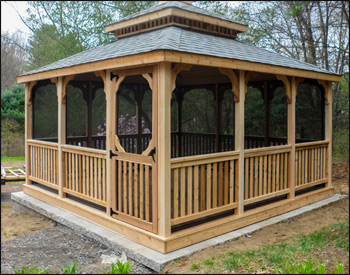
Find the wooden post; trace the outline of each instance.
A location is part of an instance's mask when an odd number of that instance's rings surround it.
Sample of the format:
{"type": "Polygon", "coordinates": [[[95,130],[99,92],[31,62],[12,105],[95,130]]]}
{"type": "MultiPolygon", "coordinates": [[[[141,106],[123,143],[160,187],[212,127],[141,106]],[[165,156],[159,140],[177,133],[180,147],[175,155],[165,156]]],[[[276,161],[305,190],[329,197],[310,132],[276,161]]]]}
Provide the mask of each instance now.
{"type": "Polygon", "coordinates": [[[239,193],[238,198],[239,198],[238,203],[238,215],[243,214],[244,210],[244,137],[245,139],[244,132],[244,112],[245,96],[246,86],[245,75],[245,71],[239,71],[239,102],[236,101],[235,106],[235,151],[239,151],[238,170],[239,187],[238,190],[239,193]]]}
{"type": "Polygon", "coordinates": [[[326,170],[326,177],[328,178],[328,182],[326,183],[326,187],[331,187],[332,185],[332,101],[332,83],[333,82],[329,81],[327,86],[324,90],[326,100],[325,101],[325,139],[329,142],[327,151],[326,170]]]}
{"type": "Polygon", "coordinates": [[[58,161],[58,173],[59,193],[59,197],[62,198],[66,197],[66,193],[63,192],[64,169],[63,162],[64,157],[63,155],[62,148],[62,144],[66,144],[66,102],[64,98],[63,98],[65,93],[64,93],[63,89],[65,88],[63,84],[63,77],[59,77],[56,82],[56,86],[58,99],[58,161]]]}
{"type": "Polygon", "coordinates": [[[31,167],[30,158],[30,153],[28,143],[28,139],[32,139],[32,133],[31,131],[32,127],[31,122],[32,116],[31,118],[32,108],[32,98],[31,93],[32,95],[32,88],[36,85],[37,81],[34,82],[25,84],[25,153],[26,173],[26,183],[31,185],[31,180],[30,182],[29,177],[31,174],[30,165],[31,167]]]}
{"type": "Polygon", "coordinates": [[[116,184],[115,174],[116,168],[116,163],[115,159],[110,158],[109,155],[110,151],[115,152],[115,143],[114,143],[116,132],[116,78],[110,79],[111,70],[107,70],[105,76],[104,82],[105,86],[106,100],[106,173],[107,189],[106,187],[107,195],[107,204],[106,211],[107,215],[111,216],[111,208],[116,208],[116,199],[111,196],[117,194],[113,190],[116,184]]]}
{"type": "Polygon", "coordinates": [[[171,170],[170,162],[171,154],[170,156],[171,148],[170,136],[171,130],[171,96],[172,92],[171,87],[172,67],[171,63],[165,62],[159,63],[158,80],[158,92],[156,96],[158,97],[158,146],[157,150],[158,158],[158,197],[159,195],[158,208],[159,227],[158,234],[162,237],[169,237],[171,233],[171,170]]]}
{"type": "Polygon", "coordinates": [[[290,88],[290,94],[289,92],[290,97],[288,103],[288,128],[287,141],[288,145],[292,146],[291,151],[289,155],[288,172],[288,183],[290,190],[288,197],[289,199],[293,199],[295,196],[295,128],[296,116],[295,109],[296,101],[297,87],[295,77],[291,77],[291,81],[284,81],[286,87],[287,95],[290,88]],[[290,85],[288,88],[288,84],[290,85]]]}

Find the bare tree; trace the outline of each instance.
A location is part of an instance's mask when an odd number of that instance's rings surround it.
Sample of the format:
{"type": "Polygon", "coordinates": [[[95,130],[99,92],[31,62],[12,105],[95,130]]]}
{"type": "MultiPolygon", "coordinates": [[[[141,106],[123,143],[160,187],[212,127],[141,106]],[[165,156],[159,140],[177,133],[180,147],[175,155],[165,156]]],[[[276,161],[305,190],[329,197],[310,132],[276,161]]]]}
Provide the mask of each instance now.
{"type": "Polygon", "coordinates": [[[10,90],[16,82],[16,78],[22,71],[24,65],[26,61],[25,56],[26,58],[26,51],[24,39],[17,33],[10,34],[7,32],[2,32],[1,35],[1,92],[4,92],[6,90],[10,90]]]}

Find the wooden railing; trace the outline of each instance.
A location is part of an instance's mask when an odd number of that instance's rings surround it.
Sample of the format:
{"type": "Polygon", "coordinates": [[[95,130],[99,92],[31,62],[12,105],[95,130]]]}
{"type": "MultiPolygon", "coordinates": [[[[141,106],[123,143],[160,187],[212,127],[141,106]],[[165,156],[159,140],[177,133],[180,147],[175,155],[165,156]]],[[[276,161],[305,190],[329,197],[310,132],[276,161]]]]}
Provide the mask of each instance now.
{"type": "Polygon", "coordinates": [[[288,155],[291,151],[291,146],[277,146],[279,147],[269,148],[251,149],[245,151],[245,164],[244,187],[244,193],[245,205],[289,193],[288,178],[288,155]]]}
{"type": "Polygon", "coordinates": [[[80,198],[105,207],[107,199],[106,188],[106,152],[102,150],[78,147],[69,145],[62,145],[63,159],[63,192],[73,195],[80,198]]]}
{"type": "Polygon", "coordinates": [[[58,145],[53,143],[35,140],[28,140],[29,151],[30,161],[29,160],[30,165],[27,169],[28,175],[30,180],[49,187],[56,189],[58,189],[58,145]]]}
{"type": "MultiPolygon", "coordinates": [[[[172,158],[215,153],[217,152],[216,141],[216,134],[200,133],[195,133],[183,132],[185,133],[171,132],[171,154],[172,158]]],[[[235,135],[219,135],[220,143],[218,149],[220,152],[235,151],[235,135]]],[[[265,137],[259,136],[245,136],[245,149],[260,148],[265,147],[265,137]]],[[[281,138],[269,137],[268,142],[268,146],[279,146],[284,145],[288,142],[286,138],[281,138]]]]}
{"type": "Polygon", "coordinates": [[[300,144],[296,144],[296,162],[295,167],[296,189],[297,190],[303,189],[315,185],[327,182],[327,175],[326,171],[327,167],[327,150],[329,142],[327,141],[322,141],[320,142],[316,142],[300,144]]]}
{"type": "Polygon", "coordinates": [[[171,164],[171,224],[175,225],[212,215],[220,213],[237,208],[237,201],[236,196],[238,196],[237,190],[237,174],[238,154],[234,152],[226,152],[207,155],[172,159],[171,164]]]}
{"type": "Polygon", "coordinates": [[[148,227],[148,231],[152,231],[153,214],[153,202],[158,200],[152,197],[152,160],[148,160],[149,157],[135,155],[133,159],[130,155],[123,158],[124,154],[120,152],[119,155],[120,159],[116,160],[117,173],[116,177],[117,183],[116,187],[117,191],[116,210],[118,214],[118,219],[129,221],[135,225],[137,225],[137,220],[143,223],[143,229],[148,227]],[[135,219],[132,222],[129,218],[135,219]]]}

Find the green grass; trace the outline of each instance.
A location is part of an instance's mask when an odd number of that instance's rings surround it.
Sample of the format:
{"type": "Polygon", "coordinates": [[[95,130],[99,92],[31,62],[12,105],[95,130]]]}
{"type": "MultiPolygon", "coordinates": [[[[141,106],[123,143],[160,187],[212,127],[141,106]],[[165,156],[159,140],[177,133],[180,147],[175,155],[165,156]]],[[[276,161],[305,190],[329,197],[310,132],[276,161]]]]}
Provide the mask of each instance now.
{"type": "MultiPolygon", "coordinates": [[[[249,250],[241,252],[230,252],[226,254],[222,254],[205,260],[199,264],[194,263],[191,267],[192,271],[197,270],[206,266],[212,268],[216,266],[222,268],[221,272],[226,271],[230,272],[249,273],[255,273],[258,269],[264,271],[275,272],[283,270],[286,271],[286,266],[292,266],[301,259],[300,268],[304,267],[303,265],[310,267],[310,262],[317,266],[319,261],[317,260],[318,251],[327,250],[327,247],[337,247],[346,253],[349,252],[349,220],[347,219],[323,228],[308,235],[302,234],[295,236],[286,242],[265,246],[259,249],[249,250]]],[[[336,263],[332,261],[329,268],[331,269],[336,263]]]]}
{"type": "Polygon", "coordinates": [[[192,265],[190,269],[192,271],[198,270],[200,267],[200,265],[198,264],[192,264],[192,265]]]}
{"type": "Polygon", "coordinates": [[[25,161],[25,157],[1,157],[1,160],[2,162],[7,161],[25,161]]]}

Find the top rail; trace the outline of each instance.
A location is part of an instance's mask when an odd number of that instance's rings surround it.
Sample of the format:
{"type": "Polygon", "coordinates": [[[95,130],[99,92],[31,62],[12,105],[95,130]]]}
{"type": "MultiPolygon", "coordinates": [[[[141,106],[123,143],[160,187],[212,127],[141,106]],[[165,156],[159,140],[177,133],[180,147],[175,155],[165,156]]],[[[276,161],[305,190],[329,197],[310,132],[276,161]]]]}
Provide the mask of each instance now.
{"type": "Polygon", "coordinates": [[[62,151],[67,152],[77,153],[84,154],[88,154],[89,156],[93,156],[102,158],[106,158],[106,150],[97,149],[84,147],[69,145],[62,145],[62,151]]]}
{"type": "Polygon", "coordinates": [[[258,156],[260,154],[273,154],[278,153],[289,152],[292,148],[292,146],[290,145],[281,145],[283,146],[278,146],[266,147],[254,149],[248,149],[244,150],[244,153],[246,157],[254,156],[258,156]]]}
{"type": "Polygon", "coordinates": [[[56,149],[58,148],[58,144],[56,143],[44,141],[35,140],[31,139],[28,139],[28,145],[35,145],[43,147],[48,147],[56,149]]]}
{"type": "Polygon", "coordinates": [[[326,146],[329,144],[329,140],[324,140],[324,141],[308,142],[304,143],[300,143],[295,145],[296,149],[304,147],[310,147],[323,145],[326,146]]]}
{"type": "Polygon", "coordinates": [[[224,161],[229,160],[238,159],[239,155],[239,152],[235,151],[231,151],[229,152],[211,153],[209,154],[192,156],[176,158],[171,159],[171,168],[175,168],[184,167],[195,165],[205,164],[209,162],[211,163],[224,161]]]}

